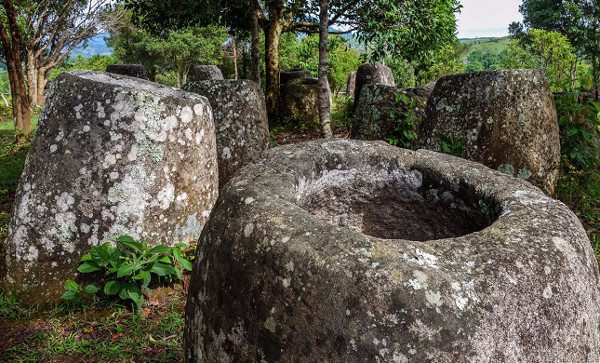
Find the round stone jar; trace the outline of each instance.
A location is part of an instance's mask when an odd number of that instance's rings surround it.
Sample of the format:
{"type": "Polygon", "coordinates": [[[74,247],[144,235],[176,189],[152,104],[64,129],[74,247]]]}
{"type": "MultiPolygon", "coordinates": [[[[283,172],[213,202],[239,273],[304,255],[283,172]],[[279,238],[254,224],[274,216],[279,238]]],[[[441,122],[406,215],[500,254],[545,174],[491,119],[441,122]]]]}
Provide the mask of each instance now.
{"type": "Polygon", "coordinates": [[[589,240],[578,219],[564,204],[547,196],[527,182],[469,161],[429,151],[407,151],[384,143],[342,140],[313,142],[270,149],[261,160],[246,167],[224,187],[201,236],[187,302],[184,344],[186,361],[358,361],[429,362],[596,362],[600,360],[600,311],[598,268],[589,240]]]}

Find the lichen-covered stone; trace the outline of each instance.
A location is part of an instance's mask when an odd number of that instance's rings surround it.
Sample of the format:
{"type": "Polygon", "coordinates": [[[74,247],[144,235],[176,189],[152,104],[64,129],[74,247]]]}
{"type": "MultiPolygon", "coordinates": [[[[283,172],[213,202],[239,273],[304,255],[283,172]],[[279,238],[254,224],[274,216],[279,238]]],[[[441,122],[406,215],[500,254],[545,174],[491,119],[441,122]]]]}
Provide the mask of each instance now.
{"type": "Polygon", "coordinates": [[[297,68],[293,68],[295,69],[291,69],[285,70],[280,72],[280,84],[283,85],[291,81],[299,79],[311,78],[312,76],[311,72],[309,70],[305,69],[297,68]]]}
{"type": "Polygon", "coordinates": [[[348,77],[346,89],[346,94],[351,96],[354,97],[356,85],[356,72],[351,72],[349,76],[348,77]]]}
{"type": "Polygon", "coordinates": [[[421,146],[428,149],[441,150],[444,142],[456,140],[462,145],[462,156],[485,165],[525,179],[542,189],[546,194],[553,195],[559,175],[560,153],[559,129],[556,108],[545,76],[539,70],[506,70],[447,76],[438,81],[426,107],[426,116],[419,133],[421,146]]]}
{"type": "Polygon", "coordinates": [[[269,145],[269,132],[265,101],[259,86],[254,82],[246,80],[214,80],[189,83],[185,86],[186,90],[197,93],[208,98],[213,111],[217,142],[219,173],[219,183],[222,187],[242,166],[258,157],[269,145]]]}
{"type": "Polygon", "coordinates": [[[146,70],[143,64],[109,64],[107,67],[106,72],[116,74],[129,76],[143,79],[147,80],[148,79],[146,70]]]}
{"type": "Polygon", "coordinates": [[[65,280],[74,277],[80,257],[93,246],[123,234],[146,240],[151,244],[172,244],[197,240],[213,206],[218,192],[218,173],[215,135],[211,109],[207,100],[201,96],[131,77],[86,71],[77,71],[62,74],[48,86],[46,104],[43,110],[18,189],[7,241],[4,245],[2,286],[6,291],[15,290],[27,295],[27,302],[49,302],[59,298],[65,280]]]}
{"type": "Polygon", "coordinates": [[[220,69],[215,65],[195,65],[191,67],[188,73],[187,80],[189,83],[208,80],[223,80],[224,78],[222,73],[220,69]]]}
{"type": "Polygon", "coordinates": [[[281,85],[281,110],[280,115],[283,119],[294,122],[300,122],[309,127],[315,128],[319,128],[319,83],[317,78],[299,78],[281,85]]]}
{"type": "Polygon", "coordinates": [[[200,239],[186,307],[184,342],[186,362],[253,362],[264,361],[351,362],[600,362],[600,300],[598,267],[589,241],[577,217],[561,202],[551,199],[528,183],[470,161],[425,150],[414,152],[376,142],[342,141],[314,141],[267,150],[261,161],[243,168],[222,191],[200,239]]]}
{"type": "Polygon", "coordinates": [[[404,147],[410,148],[416,141],[416,130],[423,117],[426,100],[422,92],[416,89],[403,90],[396,87],[376,84],[370,84],[363,87],[358,101],[351,133],[352,138],[367,140],[386,140],[393,137],[404,147]]]}
{"type": "Polygon", "coordinates": [[[355,83],[354,102],[354,108],[356,108],[362,89],[365,85],[372,84],[378,84],[391,86],[395,86],[395,83],[392,70],[388,67],[381,64],[374,64],[368,63],[360,66],[357,71],[355,83]]]}

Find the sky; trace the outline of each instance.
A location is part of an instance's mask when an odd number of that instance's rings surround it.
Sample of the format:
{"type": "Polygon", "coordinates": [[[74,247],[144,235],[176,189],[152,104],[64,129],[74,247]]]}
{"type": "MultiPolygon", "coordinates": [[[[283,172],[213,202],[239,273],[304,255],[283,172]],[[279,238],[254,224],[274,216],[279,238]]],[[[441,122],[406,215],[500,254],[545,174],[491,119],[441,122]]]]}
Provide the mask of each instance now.
{"type": "Polygon", "coordinates": [[[461,12],[458,16],[458,24],[459,38],[491,37],[495,37],[508,35],[508,25],[514,21],[521,21],[522,17],[518,10],[519,6],[523,0],[460,0],[463,7],[461,12]]]}

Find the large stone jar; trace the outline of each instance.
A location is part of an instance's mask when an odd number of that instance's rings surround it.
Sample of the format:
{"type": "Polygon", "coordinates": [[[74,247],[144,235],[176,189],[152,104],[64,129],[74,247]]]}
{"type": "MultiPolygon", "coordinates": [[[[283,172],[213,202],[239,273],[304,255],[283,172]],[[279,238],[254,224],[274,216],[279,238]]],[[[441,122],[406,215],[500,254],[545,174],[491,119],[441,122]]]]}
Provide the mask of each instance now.
{"type": "Polygon", "coordinates": [[[58,300],[65,280],[74,278],[80,257],[93,246],[124,234],[155,244],[189,243],[197,240],[215,202],[218,191],[217,152],[212,114],[207,98],[133,77],[86,71],[76,71],[62,74],[48,86],[47,98],[19,185],[7,241],[3,244],[0,284],[6,291],[16,291],[27,297],[24,301],[45,303],[58,300]]]}
{"type": "Polygon", "coordinates": [[[319,141],[268,150],[261,161],[242,169],[222,191],[200,241],[187,301],[184,343],[186,362],[288,361],[486,362],[600,362],[600,306],[598,267],[589,241],[577,217],[563,204],[547,196],[525,181],[459,158],[428,151],[413,152],[377,142],[351,141],[319,141]]]}
{"type": "Polygon", "coordinates": [[[552,94],[545,76],[538,70],[504,70],[455,75],[444,77],[437,82],[427,105],[424,119],[419,132],[421,147],[436,151],[442,150],[445,144],[455,144],[456,153],[467,159],[475,161],[529,181],[549,195],[554,195],[560,171],[560,147],[558,117],[552,94]]]}

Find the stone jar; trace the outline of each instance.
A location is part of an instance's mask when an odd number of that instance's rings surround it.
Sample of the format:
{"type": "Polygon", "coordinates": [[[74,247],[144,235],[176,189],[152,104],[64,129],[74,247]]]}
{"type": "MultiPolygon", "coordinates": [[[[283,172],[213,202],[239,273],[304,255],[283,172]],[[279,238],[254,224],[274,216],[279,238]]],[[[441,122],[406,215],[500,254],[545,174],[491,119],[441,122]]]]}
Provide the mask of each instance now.
{"type": "Polygon", "coordinates": [[[215,202],[218,192],[218,175],[215,133],[210,105],[204,97],[136,78],[89,71],[76,71],[61,74],[47,89],[47,101],[40,118],[18,189],[7,241],[3,246],[1,285],[7,291],[15,291],[27,297],[26,302],[43,303],[56,301],[64,290],[64,281],[75,277],[80,257],[93,246],[124,234],[147,241],[150,245],[188,243],[197,240],[215,202]]]}
{"type": "Polygon", "coordinates": [[[577,217],[565,206],[524,181],[466,160],[425,150],[415,152],[372,141],[311,141],[268,150],[260,161],[242,169],[221,192],[210,219],[200,239],[186,307],[184,343],[185,361],[274,362],[304,361],[315,362],[600,362],[600,300],[598,266],[590,243],[577,217]]]}

